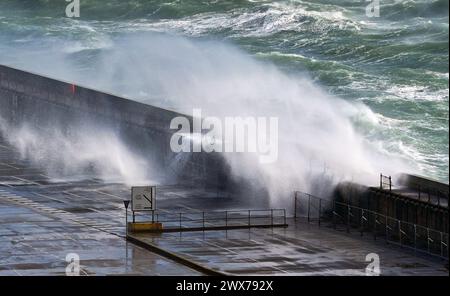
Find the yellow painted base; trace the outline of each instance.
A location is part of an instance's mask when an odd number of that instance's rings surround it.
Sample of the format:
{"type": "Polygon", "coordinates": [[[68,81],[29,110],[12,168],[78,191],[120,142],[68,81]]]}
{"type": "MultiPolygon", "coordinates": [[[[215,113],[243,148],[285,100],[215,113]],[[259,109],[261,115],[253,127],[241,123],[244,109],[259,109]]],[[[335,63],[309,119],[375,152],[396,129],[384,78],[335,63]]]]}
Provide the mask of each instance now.
{"type": "Polygon", "coordinates": [[[149,222],[138,222],[132,223],[134,222],[129,222],[128,225],[128,231],[131,232],[155,232],[162,231],[163,228],[161,223],[153,222],[155,223],[149,222]]]}

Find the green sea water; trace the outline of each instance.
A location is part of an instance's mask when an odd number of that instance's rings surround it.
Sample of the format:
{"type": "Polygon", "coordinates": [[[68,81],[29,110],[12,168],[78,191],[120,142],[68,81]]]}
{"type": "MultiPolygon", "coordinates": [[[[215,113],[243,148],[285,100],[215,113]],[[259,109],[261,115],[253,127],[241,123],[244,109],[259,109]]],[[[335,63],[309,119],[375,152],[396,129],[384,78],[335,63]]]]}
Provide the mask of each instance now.
{"type": "Polygon", "coordinates": [[[66,1],[60,0],[0,0],[0,63],[55,76],[61,72],[39,62],[38,54],[51,60],[51,55],[65,55],[71,62],[74,71],[91,72],[99,57],[114,48],[116,39],[137,33],[154,32],[186,37],[193,40],[213,40],[233,45],[259,61],[275,65],[281,71],[291,74],[307,76],[327,93],[352,103],[362,103],[371,110],[371,114],[352,118],[354,128],[381,150],[400,155],[417,166],[418,173],[449,183],[449,71],[449,21],[447,0],[381,0],[380,17],[370,17],[366,15],[367,2],[356,0],[240,1],[203,0],[151,1],[140,0],[126,1],[112,0],[108,1],[80,0],[80,18],[70,19],[65,16],[66,1]]]}

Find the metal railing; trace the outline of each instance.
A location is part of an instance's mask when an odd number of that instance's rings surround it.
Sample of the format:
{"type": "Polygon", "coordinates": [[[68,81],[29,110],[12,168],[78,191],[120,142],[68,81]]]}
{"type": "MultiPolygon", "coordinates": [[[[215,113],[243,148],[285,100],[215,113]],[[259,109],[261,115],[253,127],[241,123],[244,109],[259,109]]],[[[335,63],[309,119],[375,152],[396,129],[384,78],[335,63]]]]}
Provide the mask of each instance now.
{"type": "MultiPolygon", "coordinates": [[[[427,186],[422,185],[418,183],[412,182],[408,186],[400,185],[396,185],[399,187],[396,189],[410,189],[410,191],[406,190],[407,195],[416,197],[420,201],[421,201],[440,206],[448,207],[448,199],[449,201],[448,191],[447,193],[438,189],[427,186]]],[[[380,173],[379,190],[387,190],[391,193],[394,186],[391,176],[386,176],[380,173]]]]}
{"type": "Polygon", "coordinates": [[[216,211],[181,212],[171,212],[155,211],[153,214],[140,212],[139,216],[147,221],[151,221],[159,223],[163,223],[164,230],[203,230],[223,228],[223,229],[230,228],[272,227],[280,227],[287,226],[285,209],[252,209],[248,210],[238,210],[216,211]]]}
{"type": "Polygon", "coordinates": [[[448,248],[449,234],[433,229],[419,225],[403,221],[384,215],[374,211],[355,206],[342,202],[326,200],[307,193],[296,191],[294,198],[294,219],[302,217],[307,219],[308,223],[315,221],[320,225],[326,222],[330,223],[335,230],[342,227],[349,233],[353,230],[357,230],[362,237],[365,234],[372,235],[375,240],[380,237],[388,243],[422,252],[448,260],[448,248]]]}
{"type": "Polygon", "coordinates": [[[449,201],[448,193],[446,193],[437,189],[434,189],[430,187],[421,185],[416,183],[412,183],[411,186],[416,192],[417,190],[417,199],[420,201],[424,201],[430,204],[436,204],[436,202],[438,206],[444,206],[448,207],[448,199],[449,201]],[[446,201],[446,205],[444,202],[441,201],[446,201]]]}

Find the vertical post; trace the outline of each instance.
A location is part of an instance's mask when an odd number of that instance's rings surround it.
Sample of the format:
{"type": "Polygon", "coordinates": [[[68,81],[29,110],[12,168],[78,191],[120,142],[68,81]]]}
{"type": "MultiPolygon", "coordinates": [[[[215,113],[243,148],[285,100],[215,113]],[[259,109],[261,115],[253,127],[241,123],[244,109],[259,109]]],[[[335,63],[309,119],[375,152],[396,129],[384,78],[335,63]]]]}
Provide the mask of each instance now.
{"type": "Polygon", "coordinates": [[[348,203],[347,208],[347,231],[349,234],[350,230],[350,206],[348,203]]]}
{"type": "Polygon", "coordinates": [[[386,207],[386,216],[389,216],[390,214],[390,207],[388,201],[389,203],[389,201],[386,195],[385,194],[381,196],[385,197],[384,198],[384,201],[387,206],[386,207]]]}
{"type": "Polygon", "coordinates": [[[251,222],[251,210],[248,210],[248,225],[250,228],[251,222]]]}
{"type": "Polygon", "coordinates": [[[414,224],[414,248],[416,254],[417,251],[417,226],[418,225],[414,224]]]}
{"type": "Polygon", "coordinates": [[[321,207],[322,199],[319,199],[319,209],[318,222],[319,228],[321,224],[321,207]]]}
{"type": "Polygon", "coordinates": [[[377,230],[378,216],[376,212],[375,211],[374,224],[374,231],[373,229],[374,236],[374,240],[376,240],[377,236],[377,230]]]}
{"type": "Polygon", "coordinates": [[[443,232],[440,232],[440,236],[441,244],[440,243],[441,251],[441,257],[443,257],[444,256],[443,251],[443,232]]]}
{"type": "Polygon", "coordinates": [[[126,237],[128,234],[128,211],[126,206],[126,218],[125,216],[126,220],[125,218],[126,226],[126,237]]]}
{"type": "Polygon", "coordinates": [[[297,217],[297,191],[295,191],[294,194],[294,218],[296,221],[297,217]]]}
{"type": "Polygon", "coordinates": [[[388,226],[388,217],[386,214],[385,219],[385,238],[387,242],[389,241],[388,236],[389,233],[388,232],[389,227],[388,226]]]}
{"type": "Polygon", "coordinates": [[[312,196],[308,195],[308,207],[307,220],[309,224],[310,221],[310,207],[311,197],[312,196]]]}
{"type": "Polygon", "coordinates": [[[135,223],[135,212],[133,210],[133,216],[132,214],[133,218],[133,223],[135,223]]]}
{"type": "Polygon", "coordinates": [[[284,219],[284,225],[288,224],[286,222],[286,209],[283,209],[284,219]]]}
{"type": "Polygon", "coordinates": [[[336,210],[336,202],[337,201],[333,200],[333,225],[335,230],[336,228],[336,213],[337,215],[336,210]]]}
{"type": "Polygon", "coordinates": [[[409,217],[409,202],[407,202],[405,203],[406,211],[406,221],[409,222],[410,222],[409,217]]]}
{"type": "Polygon", "coordinates": [[[449,237],[447,233],[446,238],[447,236],[445,243],[444,242],[446,249],[446,253],[448,259],[449,256],[449,247],[448,249],[449,243],[449,237]]]}
{"type": "Polygon", "coordinates": [[[415,220],[414,224],[418,224],[418,213],[419,207],[417,206],[417,202],[415,205],[416,205],[415,208],[415,213],[414,222],[415,220]]]}
{"type": "Polygon", "coordinates": [[[383,175],[380,173],[380,190],[383,189],[382,182],[383,175]]]}
{"type": "Polygon", "coordinates": [[[182,214],[180,211],[179,216],[179,227],[181,231],[182,225],[182,214]]]}
{"type": "Polygon", "coordinates": [[[389,191],[393,190],[392,189],[392,180],[390,175],[389,177],[389,191]]]}
{"type": "Polygon", "coordinates": [[[271,226],[273,226],[273,209],[271,209],[271,226]]]}
{"type": "Polygon", "coordinates": [[[202,225],[204,231],[205,229],[205,213],[203,210],[202,215],[202,225]]]}
{"type": "Polygon", "coordinates": [[[445,242],[446,249],[447,259],[449,256],[449,251],[448,247],[449,245],[449,238],[447,234],[446,244],[445,242]]]}
{"type": "Polygon", "coordinates": [[[361,236],[363,236],[364,222],[364,209],[361,209],[361,213],[360,226],[360,232],[361,236]]]}
{"type": "Polygon", "coordinates": [[[427,250],[429,254],[430,252],[430,241],[429,228],[427,228],[427,250]]]}
{"type": "Polygon", "coordinates": [[[228,211],[225,211],[225,225],[227,228],[228,224],[228,211]]]}
{"type": "Polygon", "coordinates": [[[401,248],[402,246],[402,233],[401,226],[401,222],[402,221],[398,220],[399,236],[399,241],[401,248]]]}
{"type": "Polygon", "coordinates": [[[152,223],[154,223],[154,210],[152,210],[152,223]]]}

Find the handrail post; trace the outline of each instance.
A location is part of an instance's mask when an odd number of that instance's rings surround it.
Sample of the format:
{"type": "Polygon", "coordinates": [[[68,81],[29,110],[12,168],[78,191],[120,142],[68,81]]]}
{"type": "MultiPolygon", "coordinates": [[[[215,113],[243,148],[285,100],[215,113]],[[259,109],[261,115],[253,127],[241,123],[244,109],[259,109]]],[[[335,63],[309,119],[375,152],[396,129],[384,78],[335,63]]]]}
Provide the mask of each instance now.
{"type": "Polygon", "coordinates": [[[271,209],[271,225],[273,228],[273,209],[271,209]]]}
{"type": "Polygon", "coordinates": [[[390,175],[389,177],[389,191],[393,190],[392,189],[392,179],[390,175]]]}
{"type": "Polygon", "coordinates": [[[414,224],[414,248],[416,254],[417,251],[417,226],[418,225],[414,224]]]}
{"type": "Polygon", "coordinates": [[[294,194],[294,218],[296,221],[297,217],[297,191],[295,191],[294,194]]]}
{"type": "Polygon", "coordinates": [[[401,226],[401,222],[402,221],[398,220],[399,235],[399,239],[400,247],[402,247],[402,233],[401,226]]]}
{"type": "Polygon", "coordinates": [[[447,233],[446,237],[447,236],[445,247],[446,246],[447,253],[446,251],[447,255],[447,259],[449,256],[449,248],[448,250],[449,242],[449,237],[447,233]]]}
{"type": "Polygon", "coordinates": [[[203,210],[202,215],[202,222],[203,230],[205,230],[205,213],[203,210]]]}
{"type": "Polygon", "coordinates": [[[378,216],[376,212],[373,214],[375,214],[374,221],[374,232],[373,230],[374,236],[374,240],[376,240],[377,236],[377,228],[378,218],[377,220],[378,216]]]}
{"type": "Polygon", "coordinates": [[[319,199],[319,211],[318,224],[320,228],[321,225],[321,207],[322,199],[319,199]]]}
{"type": "Polygon", "coordinates": [[[179,225],[181,231],[182,225],[182,214],[180,211],[179,216],[179,225]]]}
{"type": "Polygon", "coordinates": [[[309,224],[310,221],[310,207],[311,199],[311,195],[308,195],[308,209],[307,220],[309,224]]]}
{"type": "Polygon", "coordinates": [[[283,209],[284,219],[284,225],[288,224],[286,222],[286,209],[283,209]]]}
{"type": "Polygon", "coordinates": [[[441,256],[443,257],[444,256],[443,251],[443,234],[444,233],[440,232],[440,236],[441,242],[440,246],[441,248],[441,256]]]}
{"type": "Polygon", "coordinates": [[[228,227],[228,211],[225,211],[225,226],[228,227]]]}
{"type": "Polygon", "coordinates": [[[429,254],[430,252],[430,239],[429,228],[427,228],[427,250],[429,254]]]}
{"type": "Polygon", "coordinates": [[[386,214],[385,219],[385,239],[387,243],[389,241],[388,236],[388,228],[389,230],[388,225],[388,217],[386,214]]]}
{"type": "Polygon", "coordinates": [[[336,225],[336,202],[337,201],[333,200],[333,225],[335,230],[337,226],[336,225]]]}
{"type": "Polygon", "coordinates": [[[251,210],[248,210],[248,225],[250,228],[251,222],[251,210]]]}
{"type": "Polygon", "coordinates": [[[350,206],[348,203],[347,208],[347,233],[350,233],[350,206]]]}
{"type": "Polygon", "coordinates": [[[360,228],[360,232],[361,236],[363,236],[364,222],[364,209],[361,208],[361,213],[360,228]]]}

